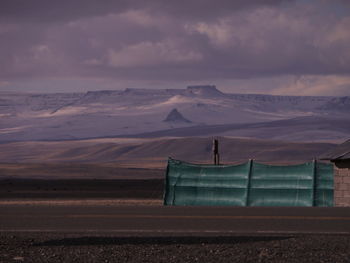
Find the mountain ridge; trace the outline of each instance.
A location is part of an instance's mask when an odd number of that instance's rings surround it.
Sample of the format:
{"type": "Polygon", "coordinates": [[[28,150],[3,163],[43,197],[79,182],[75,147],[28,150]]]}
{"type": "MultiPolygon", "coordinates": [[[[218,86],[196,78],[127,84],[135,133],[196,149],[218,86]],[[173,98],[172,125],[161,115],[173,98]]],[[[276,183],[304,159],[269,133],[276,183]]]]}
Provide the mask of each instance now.
{"type": "MultiPolygon", "coordinates": [[[[260,138],[259,129],[264,136],[275,139],[288,137],[303,141],[315,138],[322,141],[343,140],[348,139],[350,130],[340,122],[333,122],[334,127],[328,124],[334,119],[342,119],[344,123],[350,122],[350,97],[304,96],[287,96],[256,94],[239,94],[222,92],[212,85],[201,85],[199,86],[190,86],[185,89],[134,89],[91,91],[83,93],[46,93],[38,94],[0,93],[0,142],[34,140],[55,140],[121,136],[123,137],[154,133],[173,129],[172,134],[179,136],[176,132],[182,129],[195,129],[198,125],[208,130],[217,125],[243,125],[265,123],[264,127],[254,125],[245,132],[253,138],[260,138]],[[171,109],[177,109],[185,119],[192,121],[164,122],[171,109]],[[308,117],[313,126],[292,119],[308,117]],[[287,120],[274,129],[270,124],[274,121],[287,120]],[[290,127],[290,131],[286,131],[286,127],[290,127]],[[303,125],[308,128],[300,129],[303,125]],[[328,125],[322,126],[322,122],[328,125]]],[[[214,131],[210,136],[220,135],[241,136],[235,132],[227,134],[220,131],[214,131]]]]}

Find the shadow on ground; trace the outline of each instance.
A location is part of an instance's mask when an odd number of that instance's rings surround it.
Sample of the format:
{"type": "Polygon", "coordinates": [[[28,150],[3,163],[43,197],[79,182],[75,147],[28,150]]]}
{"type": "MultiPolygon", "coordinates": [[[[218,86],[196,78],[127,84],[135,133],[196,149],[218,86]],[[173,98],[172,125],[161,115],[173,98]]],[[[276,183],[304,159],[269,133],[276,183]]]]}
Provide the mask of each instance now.
{"type": "Polygon", "coordinates": [[[103,245],[124,245],[128,244],[131,245],[154,244],[162,244],[166,245],[175,244],[237,244],[241,243],[275,241],[288,239],[291,237],[289,236],[257,237],[238,236],[232,237],[225,236],[209,237],[190,237],[185,237],[86,237],[72,238],[54,239],[39,243],[35,243],[34,246],[80,246],[103,245]]]}

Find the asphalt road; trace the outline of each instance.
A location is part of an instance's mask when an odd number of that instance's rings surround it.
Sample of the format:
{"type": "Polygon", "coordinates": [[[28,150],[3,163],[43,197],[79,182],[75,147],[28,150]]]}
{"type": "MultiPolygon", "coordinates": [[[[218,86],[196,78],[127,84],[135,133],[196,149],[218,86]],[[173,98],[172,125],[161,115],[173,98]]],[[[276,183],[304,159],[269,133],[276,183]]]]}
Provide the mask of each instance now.
{"type": "Polygon", "coordinates": [[[125,205],[113,205],[107,206],[99,205],[0,205],[0,232],[93,232],[98,233],[150,235],[175,235],[179,234],[194,235],[206,235],[279,234],[350,234],[350,208],[311,208],[301,207],[295,208],[283,207],[167,207],[156,205],[131,206],[125,205]]]}

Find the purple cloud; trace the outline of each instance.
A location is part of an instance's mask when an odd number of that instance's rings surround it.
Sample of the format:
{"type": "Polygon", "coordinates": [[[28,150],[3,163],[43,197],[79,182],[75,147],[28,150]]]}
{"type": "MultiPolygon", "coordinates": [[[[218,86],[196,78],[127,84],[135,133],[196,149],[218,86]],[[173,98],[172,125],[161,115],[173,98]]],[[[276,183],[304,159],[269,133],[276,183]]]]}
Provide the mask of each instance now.
{"type": "MultiPolygon", "coordinates": [[[[94,0],[60,1],[32,0],[34,1],[5,0],[0,3],[0,58],[0,83],[7,83],[0,86],[8,89],[12,84],[23,87],[26,80],[40,84],[40,79],[103,79],[125,83],[171,83],[176,86],[184,83],[195,82],[225,83],[226,87],[246,78],[249,84],[262,78],[294,79],[304,76],[322,81],[346,93],[350,71],[350,15],[348,2],[344,1],[233,1],[220,1],[213,5],[211,1],[186,1],[186,5],[178,2],[157,0],[151,1],[100,1],[94,0]]],[[[261,92],[284,92],[293,93],[293,87],[289,81],[274,90],[266,84],[259,88],[261,92]]],[[[320,84],[318,89],[309,89],[316,93],[326,93],[324,85],[320,84]]],[[[246,92],[255,92],[255,89],[247,87],[246,92]]]]}

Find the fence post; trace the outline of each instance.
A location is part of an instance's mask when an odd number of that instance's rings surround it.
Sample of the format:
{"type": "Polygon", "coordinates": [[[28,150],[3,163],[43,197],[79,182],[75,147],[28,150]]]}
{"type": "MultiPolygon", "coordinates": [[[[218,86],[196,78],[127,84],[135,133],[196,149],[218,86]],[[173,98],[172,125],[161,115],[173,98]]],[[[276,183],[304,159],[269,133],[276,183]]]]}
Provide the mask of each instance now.
{"type": "Polygon", "coordinates": [[[316,206],[316,187],[317,173],[316,175],[317,171],[317,161],[315,158],[313,161],[313,181],[312,198],[312,205],[313,207],[316,206]]]}
{"type": "Polygon", "coordinates": [[[249,171],[248,175],[247,188],[246,205],[247,206],[251,205],[249,203],[250,190],[251,184],[251,179],[253,164],[253,159],[249,159],[249,171]]]}
{"type": "Polygon", "coordinates": [[[218,165],[220,164],[219,155],[219,144],[217,139],[213,139],[213,155],[214,165],[218,165]]]}

